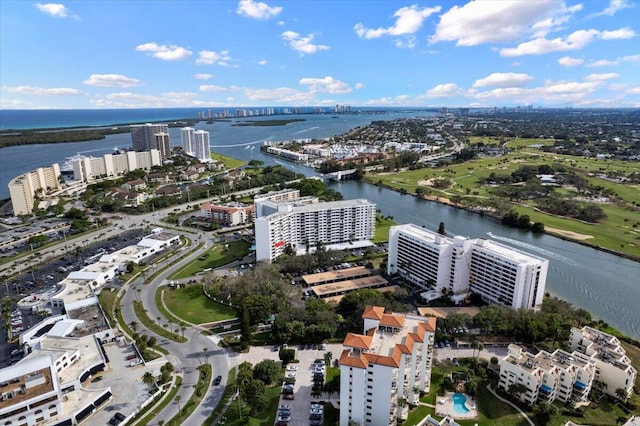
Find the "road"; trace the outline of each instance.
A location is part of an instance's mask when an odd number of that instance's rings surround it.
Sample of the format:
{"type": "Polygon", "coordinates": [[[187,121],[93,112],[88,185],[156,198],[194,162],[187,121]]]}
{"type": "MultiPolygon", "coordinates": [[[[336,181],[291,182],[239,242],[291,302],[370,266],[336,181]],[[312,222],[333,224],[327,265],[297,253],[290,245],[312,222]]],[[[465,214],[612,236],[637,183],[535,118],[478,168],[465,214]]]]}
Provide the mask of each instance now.
{"type": "MultiPolygon", "coordinates": [[[[205,250],[211,247],[213,242],[207,234],[203,249],[196,251],[158,275],[150,284],[144,285],[141,278],[128,285],[128,290],[121,302],[121,312],[126,322],[136,321],[139,325],[139,333],[157,336],[158,344],[169,352],[168,360],[173,363],[177,374],[182,374],[183,378],[182,385],[178,392],[181,398],[181,407],[185,404],[194,392],[194,386],[197,382],[199,374],[197,368],[204,360],[203,349],[208,348],[208,360],[212,367],[212,377],[222,375],[222,383],[218,386],[211,385],[204,399],[194,412],[186,419],[181,424],[191,426],[201,426],[212,412],[220,401],[224,390],[229,370],[236,363],[236,356],[225,349],[217,346],[211,338],[202,334],[200,329],[196,327],[190,327],[185,330],[184,335],[189,341],[185,343],[178,343],[162,337],[147,329],[140,322],[134,313],[133,302],[138,298],[143,304],[149,317],[153,319],[165,318],[155,304],[155,294],[158,288],[166,284],[168,276],[196,258],[205,250]],[[141,292],[131,291],[133,286],[141,292]]],[[[156,421],[162,419],[166,421],[178,414],[178,404],[175,400],[165,407],[151,424],[160,424],[156,421]]]]}

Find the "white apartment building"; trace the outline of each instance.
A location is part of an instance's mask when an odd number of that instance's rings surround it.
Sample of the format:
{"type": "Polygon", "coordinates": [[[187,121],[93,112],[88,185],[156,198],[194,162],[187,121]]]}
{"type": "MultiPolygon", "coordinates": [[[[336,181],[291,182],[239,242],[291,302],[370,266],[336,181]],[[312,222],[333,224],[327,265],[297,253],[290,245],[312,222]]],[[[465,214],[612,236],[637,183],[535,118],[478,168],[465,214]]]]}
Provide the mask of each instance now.
{"type": "Polygon", "coordinates": [[[356,248],[371,245],[370,240],[374,237],[375,227],[375,204],[363,199],[315,203],[298,202],[294,201],[278,205],[278,211],[269,215],[256,218],[255,225],[256,251],[256,259],[270,261],[282,254],[287,246],[291,246],[294,251],[302,253],[308,250],[313,251],[319,242],[328,248],[356,248]]]}
{"type": "Polygon", "coordinates": [[[534,355],[525,351],[519,345],[511,344],[507,355],[499,361],[500,371],[499,387],[509,393],[514,385],[521,388],[513,395],[528,405],[533,405],[541,401],[553,402],[557,400],[574,406],[579,403],[586,401],[596,375],[596,363],[591,357],[577,352],[570,353],[559,349],[552,353],[541,351],[534,355]]]}
{"type": "Polygon", "coordinates": [[[390,227],[388,270],[390,274],[398,273],[408,281],[425,290],[422,297],[432,300],[447,294],[455,301],[461,301],[471,292],[477,293],[490,302],[504,304],[513,308],[539,309],[543,299],[548,267],[548,260],[496,242],[482,239],[470,239],[458,236],[451,238],[412,224],[390,227]]]}
{"type": "Polygon", "coordinates": [[[364,325],[363,334],[348,333],[343,343],[345,347],[339,359],[340,369],[340,426],[348,426],[351,420],[361,425],[385,426],[396,425],[398,420],[406,420],[408,413],[408,404],[416,404],[421,391],[428,392],[430,387],[434,335],[436,328],[436,319],[404,314],[385,313],[383,307],[373,306],[366,306],[363,313],[364,325]]]}
{"type": "Polygon", "coordinates": [[[254,206],[250,205],[245,205],[241,203],[233,202],[225,205],[218,205],[210,203],[205,203],[201,205],[201,213],[207,218],[217,223],[227,226],[235,226],[248,223],[252,219],[253,215],[254,206]]]}
{"type": "Polygon", "coordinates": [[[198,160],[202,162],[211,162],[210,140],[210,136],[209,132],[202,130],[197,130],[193,132],[194,140],[195,151],[195,155],[198,160]]]}
{"type": "Polygon", "coordinates": [[[195,139],[193,134],[195,131],[195,129],[191,127],[185,127],[181,129],[181,139],[183,151],[186,155],[195,156],[195,139]]]}
{"type": "Polygon", "coordinates": [[[14,216],[25,214],[31,214],[33,210],[36,195],[45,195],[50,192],[58,190],[62,187],[60,180],[61,174],[59,164],[55,163],[48,167],[42,167],[35,170],[18,176],[14,178],[9,182],[8,186],[12,203],[14,216]]]}
{"type": "Polygon", "coordinates": [[[120,154],[106,154],[102,157],[95,158],[91,157],[75,160],[73,163],[74,179],[80,181],[90,182],[100,177],[106,177],[119,176],[133,170],[142,169],[150,171],[152,166],[162,165],[162,156],[159,150],[155,149],[140,152],[130,151],[120,154]]]}
{"type": "Polygon", "coordinates": [[[611,396],[618,397],[616,390],[622,388],[626,393],[627,397],[631,396],[637,377],[637,371],[632,365],[622,346],[620,341],[616,337],[590,327],[586,326],[580,329],[573,326],[569,340],[569,345],[573,351],[582,353],[590,357],[594,360],[596,367],[596,379],[606,384],[603,391],[611,396]]]}

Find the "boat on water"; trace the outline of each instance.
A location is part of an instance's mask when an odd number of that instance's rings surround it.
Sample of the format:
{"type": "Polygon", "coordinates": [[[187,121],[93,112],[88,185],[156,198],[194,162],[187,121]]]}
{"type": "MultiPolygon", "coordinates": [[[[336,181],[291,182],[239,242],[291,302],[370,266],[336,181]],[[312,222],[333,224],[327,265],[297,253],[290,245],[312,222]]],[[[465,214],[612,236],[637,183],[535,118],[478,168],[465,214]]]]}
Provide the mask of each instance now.
{"type": "Polygon", "coordinates": [[[78,153],[78,154],[66,158],[64,163],[63,164],[60,168],[61,174],[73,174],[73,163],[77,161],[82,160],[86,158],[93,158],[93,157],[78,153]]]}

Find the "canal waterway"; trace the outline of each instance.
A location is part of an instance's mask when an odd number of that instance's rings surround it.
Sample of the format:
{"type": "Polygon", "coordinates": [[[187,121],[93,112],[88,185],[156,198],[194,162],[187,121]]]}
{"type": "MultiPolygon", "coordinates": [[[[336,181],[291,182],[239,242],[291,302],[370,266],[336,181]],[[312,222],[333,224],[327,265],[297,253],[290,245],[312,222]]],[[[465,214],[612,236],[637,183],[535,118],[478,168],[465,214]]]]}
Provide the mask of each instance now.
{"type": "MultiPolygon", "coordinates": [[[[365,198],[375,203],[384,215],[392,216],[398,223],[415,223],[434,230],[444,221],[447,234],[491,238],[506,244],[548,258],[550,262],[546,288],[550,293],[589,311],[594,317],[602,319],[629,336],[640,339],[640,263],[548,235],[537,235],[504,226],[494,219],[434,202],[423,200],[387,189],[359,182],[332,183],[333,188],[342,192],[345,198],[365,198]]],[[[259,146],[266,140],[283,140],[332,137],[355,127],[368,124],[373,120],[387,120],[415,115],[406,113],[395,113],[379,116],[299,116],[307,121],[272,127],[235,127],[232,122],[200,123],[197,128],[211,131],[211,149],[222,154],[245,160],[258,159],[268,164],[278,163],[309,176],[317,174],[313,169],[274,158],[260,153],[259,146]]],[[[0,150],[0,196],[8,197],[7,182],[17,175],[54,162],[63,163],[64,159],[79,152],[99,156],[112,151],[114,147],[131,147],[130,134],[108,135],[105,140],[48,145],[15,146],[0,150]]],[[[170,131],[172,145],[180,145],[180,130],[173,127],[170,131]]]]}

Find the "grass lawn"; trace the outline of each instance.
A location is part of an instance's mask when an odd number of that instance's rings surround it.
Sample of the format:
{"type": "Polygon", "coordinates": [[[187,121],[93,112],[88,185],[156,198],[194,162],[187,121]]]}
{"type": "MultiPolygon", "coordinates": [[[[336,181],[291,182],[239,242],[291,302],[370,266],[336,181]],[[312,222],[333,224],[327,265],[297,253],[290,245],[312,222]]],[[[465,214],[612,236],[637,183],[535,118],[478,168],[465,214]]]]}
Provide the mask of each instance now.
{"type": "Polygon", "coordinates": [[[265,394],[269,402],[268,405],[263,412],[252,415],[251,408],[244,402],[240,398],[232,402],[225,414],[227,419],[226,426],[272,426],[275,422],[280,396],[281,388],[278,384],[265,389],[265,394]]]}
{"type": "Polygon", "coordinates": [[[240,160],[230,157],[225,156],[218,153],[212,152],[211,154],[211,158],[215,160],[221,161],[223,162],[226,169],[232,169],[240,167],[246,164],[246,161],[240,160]]]}
{"type": "MultiPolygon", "coordinates": [[[[640,163],[602,160],[522,150],[510,153],[502,157],[477,159],[460,164],[454,164],[439,168],[428,168],[381,175],[369,175],[365,177],[366,181],[387,186],[397,190],[403,190],[412,195],[418,187],[432,200],[437,197],[451,199],[456,196],[473,205],[481,205],[491,197],[488,187],[479,186],[479,178],[488,177],[492,172],[501,175],[510,174],[523,165],[560,164],[583,173],[599,173],[616,172],[627,174],[634,172],[640,173],[640,163]],[[448,179],[452,184],[447,188],[435,188],[426,184],[438,178],[448,179]]],[[[590,224],[537,211],[532,207],[514,205],[514,209],[521,213],[528,214],[532,220],[542,222],[547,226],[593,236],[587,243],[632,255],[640,258],[640,230],[632,226],[640,223],[640,211],[630,210],[629,205],[640,203],[640,191],[637,186],[625,185],[593,176],[585,176],[592,184],[611,189],[628,204],[626,205],[598,204],[608,217],[599,224],[590,224]]],[[[518,143],[548,141],[536,139],[532,140],[519,140],[518,143]]],[[[559,193],[568,193],[562,188],[559,193]]]]}
{"type": "MultiPolygon", "coordinates": [[[[550,424],[553,426],[562,426],[569,420],[575,421],[575,423],[593,426],[607,426],[617,424],[616,419],[619,417],[629,418],[631,414],[625,414],[620,407],[615,404],[610,402],[608,398],[604,398],[598,403],[597,407],[594,407],[594,402],[585,412],[584,417],[578,418],[559,415],[555,417],[550,424]]],[[[558,406],[559,412],[562,412],[562,406],[558,406]]],[[[640,413],[636,412],[637,416],[640,413]]]]}
{"type": "Polygon", "coordinates": [[[140,426],[145,425],[152,421],[168,404],[172,402],[174,398],[182,384],[182,377],[177,375],[175,385],[171,389],[168,394],[166,392],[162,397],[163,399],[161,403],[150,412],[146,413],[145,417],[141,419],[138,423],[140,426]]]}
{"type": "Polygon", "coordinates": [[[148,315],[141,302],[136,301],[134,304],[134,310],[136,315],[142,324],[150,330],[157,334],[161,336],[180,343],[184,343],[188,340],[177,333],[169,331],[169,324],[165,324],[168,328],[164,328],[160,325],[152,320],[148,315]]]}
{"type": "Polygon", "coordinates": [[[225,305],[214,302],[205,296],[200,285],[189,285],[183,288],[167,290],[164,293],[164,301],[170,311],[179,318],[191,323],[197,324],[213,322],[233,318],[237,316],[236,310],[225,305]]]}
{"type": "Polygon", "coordinates": [[[389,238],[389,228],[397,224],[395,221],[384,216],[380,215],[376,215],[375,224],[375,233],[374,237],[373,242],[376,243],[388,242],[389,238]]]}
{"type": "Polygon", "coordinates": [[[198,382],[194,387],[194,391],[189,400],[182,404],[180,412],[172,419],[166,423],[168,426],[175,425],[176,426],[182,424],[183,420],[189,417],[190,414],[199,406],[211,383],[212,370],[211,365],[206,364],[198,367],[199,373],[200,371],[198,382]]]}
{"type": "Polygon", "coordinates": [[[98,296],[98,300],[111,326],[115,328],[116,320],[112,314],[117,302],[116,300],[118,291],[112,291],[107,289],[103,289],[98,296]]]}
{"type": "Polygon", "coordinates": [[[180,279],[190,277],[206,269],[219,267],[240,259],[249,254],[250,243],[243,240],[237,240],[224,245],[216,245],[179,271],[170,277],[180,279]]]}

